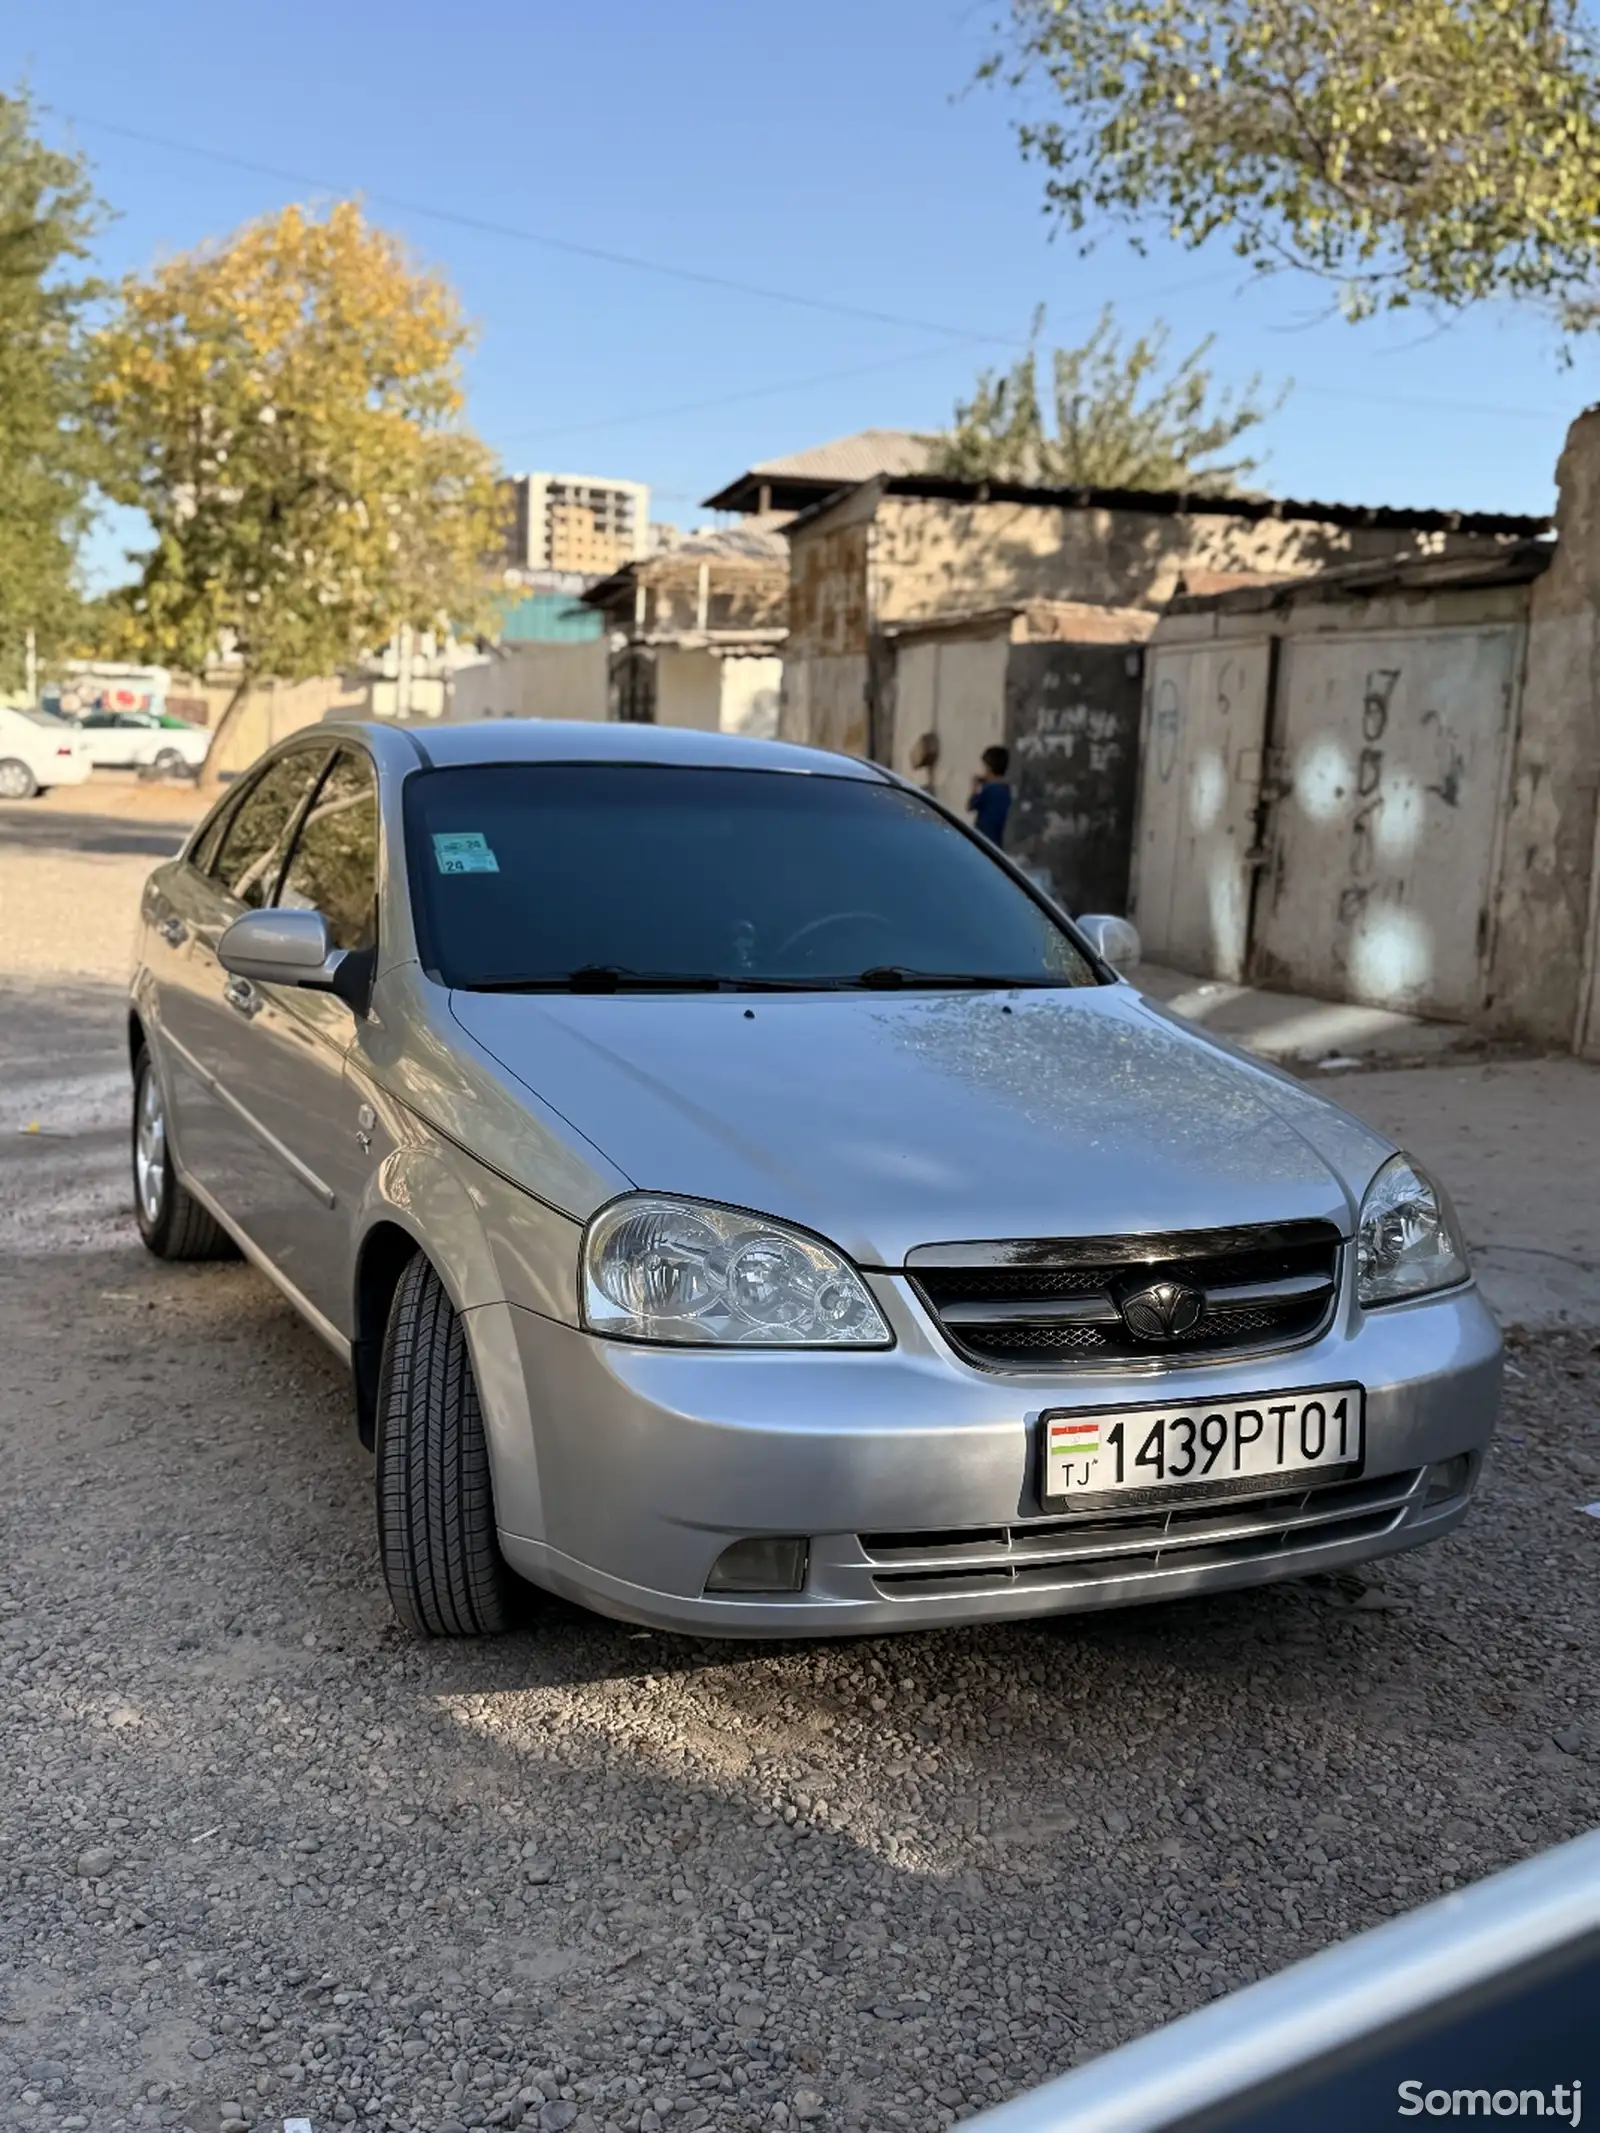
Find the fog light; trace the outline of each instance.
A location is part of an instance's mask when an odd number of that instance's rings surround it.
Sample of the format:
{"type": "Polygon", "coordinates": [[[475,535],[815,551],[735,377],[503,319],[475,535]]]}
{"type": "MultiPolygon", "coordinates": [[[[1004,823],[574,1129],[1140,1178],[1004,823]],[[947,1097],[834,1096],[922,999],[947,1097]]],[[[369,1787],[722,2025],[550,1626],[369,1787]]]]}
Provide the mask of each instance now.
{"type": "Polygon", "coordinates": [[[1425,1508],[1462,1494],[1467,1488],[1471,1472],[1470,1455],[1458,1455],[1450,1459],[1434,1464],[1429,1470],[1425,1508]]]}
{"type": "Polygon", "coordinates": [[[806,1573],[808,1546],[806,1539],[761,1537],[742,1540],[726,1548],[712,1568],[705,1587],[708,1592],[759,1593],[796,1592],[803,1588],[806,1573]]]}

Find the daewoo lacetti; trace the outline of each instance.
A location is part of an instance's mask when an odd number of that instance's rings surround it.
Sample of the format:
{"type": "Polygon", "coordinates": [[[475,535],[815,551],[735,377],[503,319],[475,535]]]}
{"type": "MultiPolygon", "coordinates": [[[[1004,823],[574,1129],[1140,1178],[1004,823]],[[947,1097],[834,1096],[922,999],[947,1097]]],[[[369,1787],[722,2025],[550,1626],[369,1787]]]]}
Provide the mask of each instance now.
{"type": "Polygon", "coordinates": [[[1417,1163],[1310,1090],[1167,1016],[1120,977],[1138,942],[1118,918],[1069,919],[977,835],[880,767],[804,748],[647,726],[504,722],[427,731],[324,725],[278,746],[228,792],[145,891],[130,1005],[137,1222],[160,1257],[248,1254],[352,1367],[359,1431],[375,1450],[380,1561],[396,1611],[420,1632],[470,1635],[506,1626],[529,1582],[628,1620],[720,1636],[875,1631],[1105,1607],[1324,1571],[1437,1538],[1464,1516],[1498,1407],[1501,1351],[1445,1194],[1417,1163]]]}

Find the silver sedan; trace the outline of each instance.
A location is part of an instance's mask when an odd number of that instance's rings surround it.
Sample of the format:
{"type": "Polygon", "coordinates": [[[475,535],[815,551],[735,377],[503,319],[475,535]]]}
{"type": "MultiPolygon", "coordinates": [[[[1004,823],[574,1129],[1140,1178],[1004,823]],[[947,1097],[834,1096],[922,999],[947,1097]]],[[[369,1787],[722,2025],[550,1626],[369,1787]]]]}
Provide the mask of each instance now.
{"type": "Polygon", "coordinates": [[[276,748],[230,791],[145,890],[129,1011],[137,1220],[149,1249],[171,1259],[245,1252],[352,1368],[357,1427],[374,1451],[382,1573],[401,1619],[426,1634],[478,1634],[505,1627],[532,1585],[645,1624],[732,1637],[875,1631],[1107,1607],[1324,1571],[1438,1538],[1464,1517],[1497,1412],[1502,1352],[1445,1194],[1418,1164],[1310,1090],[1164,1014],[1125,981],[1137,938],[1115,918],[1070,921],[976,834],[876,765],[779,744],[631,725],[501,722],[428,731],[321,725],[276,748]]]}

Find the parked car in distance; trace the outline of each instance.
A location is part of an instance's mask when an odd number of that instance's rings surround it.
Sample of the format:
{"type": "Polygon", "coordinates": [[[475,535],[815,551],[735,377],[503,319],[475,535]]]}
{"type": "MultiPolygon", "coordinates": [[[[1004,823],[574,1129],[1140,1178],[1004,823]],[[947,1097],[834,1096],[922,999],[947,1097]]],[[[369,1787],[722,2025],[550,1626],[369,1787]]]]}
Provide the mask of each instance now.
{"type": "Polygon", "coordinates": [[[48,712],[0,706],[0,799],[29,799],[55,786],[80,784],[88,778],[92,766],[89,745],[71,722],[48,712]]]}
{"type": "Polygon", "coordinates": [[[197,769],[204,763],[212,739],[209,730],[157,712],[96,710],[81,715],[76,722],[87,741],[95,767],[148,768],[166,776],[197,769]]]}
{"type": "Polygon", "coordinates": [[[1068,919],[992,845],[878,765],[773,742],[631,724],[500,721],[435,730],[324,724],[269,751],[146,886],[130,1001],[136,1212],[148,1248],[173,1259],[244,1249],[353,1368],[358,1425],[376,1451],[382,1569],[400,1617],[426,1633],[484,1633],[511,1621],[519,1577],[625,1619],[722,1637],[872,1632],[1115,1606],[1330,1570],[1440,1537],[1465,1517],[1498,1407],[1502,1351],[1446,1196],[1415,1161],[1316,1093],[1163,1012],[1121,978],[1138,938],[1119,918],[1068,919]]]}

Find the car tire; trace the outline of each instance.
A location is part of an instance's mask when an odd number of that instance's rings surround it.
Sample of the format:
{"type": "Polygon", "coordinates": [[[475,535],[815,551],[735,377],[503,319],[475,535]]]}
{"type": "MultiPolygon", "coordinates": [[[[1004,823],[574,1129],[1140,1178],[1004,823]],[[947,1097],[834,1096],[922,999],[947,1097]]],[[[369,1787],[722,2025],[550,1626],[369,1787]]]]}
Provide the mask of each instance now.
{"type": "Polygon", "coordinates": [[[35,774],[25,762],[15,758],[0,758],[0,799],[9,800],[29,799],[39,794],[41,788],[35,774]]]}
{"type": "Polygon", "coordinates": [[[169,747],[160,750],[154,757],[150,767],[152,775],[159,778],[178,775],[187,768],[186,760],[179,750],[169,747]]]}
{"type": "Polygon", "coordinates": [[[419,1253],[408,1265],[395,1291],[386,1329],[379,1386],[376,1440],[376,1485],[380,1556],[391,1603],[401,1623],[419,1635],[464,1637],[498,1634],[512,1626],[516,1581],[499,1553],[485,1424],[462,1323],[429,1260],[419,1253]]]}
{"type": "Polygon", "coordinates": [[[133,1186],[136,1220],[143,1243],[156,1257],[175,1261],[237,1258],[239,1248],[213,1216],[185,1189],[173,1170],[167,1131],[163,1091],[148,1049],[141,1046],[135,1062],[132,1143],[133,1186]]]}

